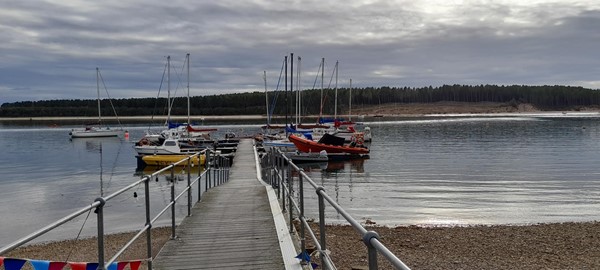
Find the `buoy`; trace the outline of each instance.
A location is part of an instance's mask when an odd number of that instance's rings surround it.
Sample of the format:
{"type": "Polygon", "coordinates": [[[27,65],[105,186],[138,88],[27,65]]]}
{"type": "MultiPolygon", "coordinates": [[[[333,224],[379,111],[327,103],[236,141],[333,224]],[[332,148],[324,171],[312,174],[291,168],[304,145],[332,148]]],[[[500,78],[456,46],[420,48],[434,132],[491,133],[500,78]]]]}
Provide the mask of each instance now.
{"type": "Polygon", "coordinates": [[[124,134],[125,139],[129,140],[127,139],[129,139],[129,134],[127,130],[126,130],[124,134]]]}

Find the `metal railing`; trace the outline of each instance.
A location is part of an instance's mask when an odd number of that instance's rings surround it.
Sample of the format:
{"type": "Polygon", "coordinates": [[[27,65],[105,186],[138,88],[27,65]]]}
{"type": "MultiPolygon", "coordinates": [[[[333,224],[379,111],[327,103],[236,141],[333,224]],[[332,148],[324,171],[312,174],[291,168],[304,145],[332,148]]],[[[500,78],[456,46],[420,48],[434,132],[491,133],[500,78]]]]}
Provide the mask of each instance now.
{"type": "Polygon", "coordinates": [[[192,200],[192,191],[193,185],[198,184],[197,202],[201,201],[202,195],[201,179],[206,177],[204,190],[206,191],[213,187],[220,185],[229,180],[229,170],[231,166],[231,160],[218,154],[214,150],[207,149],[189,156],[181,160],[159,170],[107,196],[95,199],[93,203],[74,212],[0,249],[0,255],[5,254],[31,241],[93,209],[97,215],[98,269],[105,269],[114,262],[143,234],[146,233],[146,238],[148,262],[148,269],[152,269],[152,244],[151,229],[153,224],[165,213],[170,209],[171,211],[171,238],[176,239],[176,213],[175,209],[176,203],[181,197],[187,193],[187,216],[191,216],[192,200]],[[104,250],[104,209],[107,202],[119,195],[141,184],[144,184],[145,202],[145,225],[112,257],[106,261],[104,250]],[[151,180],[159,176],[160,174],[170,170],[172,182],[171,187],[171,196],[170,201],[153,219],[150,215],[150,189],[149,184],[151,180]],[[187,173],[187,186],[179,194],[175,195],[175,179],[174,181],[175,167],[185,164],[187,173]],[[198,175],[193,181],[191,176],[192,158],[201,158],[200,155],[204,155],[206,163],[204,171],[198,169],[198,175]]]}
{"type": "MultiPolygon", "coordinates": [[[[327,249],[325,223],[325,202],[328,202],[360,235],[368,251],[368,264],[370,270],[378,269],[377,255],[381,254],[394,268],[406,270],[410,269],[379,240],[379,235],[374,231],[369,231],[364,227],[329,196],[323,187],[319,185],[308,176],[304,171],[295,164],[279,150],[271,150],[263,161],[265,162],[263,170],[266,180],[277,192],[278,199],[281,199],[282,209],[285,212],[288,208],[289,218],[290,233],[293,232],[294,213],[296,213],[297,218],[300,222],[300,250],[306,251],[306,234],[308,233],[314,244],[317,251],[319,252],[323,269],[336,269],[334,264],[327,249]],[[305,198],[304,193],[304,184],[305,182],[311,185],[318,195],[319,235],[319,240],[310,227],[305,215],[304,202],[305,198]],[[298,191],[294,191],[293,171],[297,172],[298,176],[298,191]],[[297,202],[294,198],[294,193],[297,193],[297,202]]],[[[304,256],[301,256],[302,264],[306,264],[304,256]]]]}

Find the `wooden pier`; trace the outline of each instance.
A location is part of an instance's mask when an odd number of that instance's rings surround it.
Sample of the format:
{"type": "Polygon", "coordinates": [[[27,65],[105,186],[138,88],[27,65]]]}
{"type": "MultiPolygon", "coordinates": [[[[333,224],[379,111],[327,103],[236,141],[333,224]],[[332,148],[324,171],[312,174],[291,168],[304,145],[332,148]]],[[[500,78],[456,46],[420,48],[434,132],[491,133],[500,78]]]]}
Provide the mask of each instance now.
{"type": "MultiPolygon", "coordinates": [[[[185,218],[181,225],[177,227],[177,238],[168,242],[153,261],[153,269],[289,269],[289,247],[282,248],[282,240],[277,233],[285,230],[278,221],[276,212],[272,207],[279,208],[268,188],[257,179],[256,163],[251,139],[245,139],[240,141],[230,173],[229,181],[220,186],[214,188],[203,194],[202,201],[194,206],[191,216],[185,218]]],[[[290,268],[299,269],[299,264],[290,268]]]]}

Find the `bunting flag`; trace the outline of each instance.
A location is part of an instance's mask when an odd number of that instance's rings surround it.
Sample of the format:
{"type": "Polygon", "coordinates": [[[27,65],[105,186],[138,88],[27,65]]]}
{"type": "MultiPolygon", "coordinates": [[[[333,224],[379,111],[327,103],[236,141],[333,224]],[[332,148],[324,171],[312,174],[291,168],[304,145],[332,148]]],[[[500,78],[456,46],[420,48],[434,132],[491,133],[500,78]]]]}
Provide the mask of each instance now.
{"type": "MultiPolygon", "coordinates": [[[[41,260],[21,259],[0,257],[0,266],[4,265],[3,269],[8,270],[19,270],[23,267],[26,262],[30,263],[34,270],[63,270],[67,264],[71,270],[97,270],[99,263],[83,262],[60,262],[41,260]]],[[[107,266],[107,270],[124,270],[129,264],[131,270],[139,270],[142,262],[141,259],[137,261],[132,261],[114,262],[107,266]]]]}
{"type": "Polygon", "coordinates": [[[141,264],[141,261],[133,261],[131,262],[130,263],[130,269],[133,270],[138,270],[141,264]]]}
{"type": "Polygon", "coordinates": [[[304,251],[298,254],[295,258],[303,260],[309,262],[311,260],[310,256],[306,250],[304,250],[304,251]]]}
{"type": "Polygon", "coordinates": [[[28,260],[9,258],[5,258],[4,261],[4,266],[5,270],[20,270],[22,267],[27,261],[28,260]]]}
{"type": "Polygon", "coordinates": [[[314,269],[318,268],[319,265],[315,263],[311,263],[312,269],[314,269]]]}
{"type": "Polygon", "coordinates": [[[86,267],[87,263],[83,262],[70,262],[68,263],[72,270],[86,270],[86,267]]]}

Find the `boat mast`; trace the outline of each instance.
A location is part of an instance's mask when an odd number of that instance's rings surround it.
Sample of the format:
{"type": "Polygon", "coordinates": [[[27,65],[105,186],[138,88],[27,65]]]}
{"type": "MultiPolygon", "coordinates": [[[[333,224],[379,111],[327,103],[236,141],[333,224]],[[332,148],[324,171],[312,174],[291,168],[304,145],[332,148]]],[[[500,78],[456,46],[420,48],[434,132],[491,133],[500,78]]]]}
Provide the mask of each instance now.
{"type": "Polygon", "coordinates": [[[293,53],[290,53],[290,65],[291,63],[290,72],[290,94],[293,93],[293,81],[294,83],[293,78],[293,53]]]}
{"type": "Polygon", "coordinates": [[[167,100],[168,104],[168,109],[167,122],[167,126],[170,121],[171,106],[170,93],[170,56],[167,56],[167,76],[168,94],[167,100]]]}
{"type": "Polygon", "coordinates": [[[267,130],[269,130],[270,121],[269,110],[269,104],[267,88],[267,84],[266,71],[262,71],[264,72],[263,76],[265,92],[266,107],[267,117],[267,130]]]}
{"type": "Polygon", "coordinates": [[[324,80],[324,58],[322,58],[321,65],[321,98],[320,96],[321,104],[320,109],[319,118],[322,118],[323,112],[324,101],[323,98],[324,80]]]}
{"type": "Polygon", "coordinates": [[[336,61],[335,70],[336,77],[335,86],[335,93],[334,110],[334,120],[338,119],[337,118],[337,105],[338,95],[337,91],[338,77],[338,62],[340,61],[336,61]]]}
{"type": "Polygon", "coordinates": [[[352,96],[352,79],[350,78],[349,95],[349,107],[348,120],[351,121],[351,112],[352,96]]]}
{"type": "Polygon", "coordinates": [[[297,116],[296,123],[299,124],[301,123],[300,117],[301,119],[301,90],[300,85],[301,65],[301,57],[298,56],[298,60],[297,77],[297,92],[296,99],[297,97],[296,114],[297,116]]]}
{"type": "Polygon", "coordinates": [[[99,119],[98,120],[100,126],[102,121],[101,116],[101,108],[100,99],[99,82],[99,69],[97,66],[96,70],[97,84],[97,99],[98,115],[99,119]]]}
{"type": "MultiPolygon", "coordinates": [[[[284,75],[285,86],[285,125],[287,128],[288,121],[288,95],[287,90],[288,88],[287,83],[288,85],[287,77],[288,69],[287,64],[288,60],[288,56],[287,55],[284,57],[285,67],[285,77],[284,75]]],[[[286,130],[286,136],[287,134],[287,129],[286,130]]]]}
{"type": "Polygon", "coordinates": [[[186,57],[187,59],[187,107],[188,115],[187,124],[191,126],[190,117],[190,76],[190,53],[187,53],[186,57]]]}

